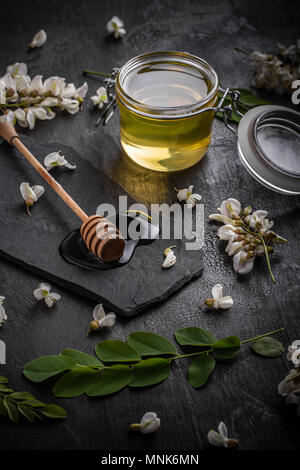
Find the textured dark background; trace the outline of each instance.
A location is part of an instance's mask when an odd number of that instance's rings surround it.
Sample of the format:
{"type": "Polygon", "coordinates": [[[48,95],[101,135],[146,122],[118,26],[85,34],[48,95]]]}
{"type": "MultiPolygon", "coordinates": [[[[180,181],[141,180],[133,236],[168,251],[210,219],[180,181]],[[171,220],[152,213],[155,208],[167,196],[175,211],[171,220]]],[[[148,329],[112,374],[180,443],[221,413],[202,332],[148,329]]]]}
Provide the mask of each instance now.
{"type": "MultiPolygon", "coordinates": [[[[233,272],[231,264],[215,234],[216,226],[209,223],[206,228],[206,243],[203,252],[205,267],[204,274],[161,305],[128,320],[119,319],[112,331],[92,335],[87,339],[85,334],[94,304],[55,286],[62,295],[62,300],[51,310],[33,298],[33,291],[40,279],[5,261],[0,259],[0,294],[6,297],[5,306],[9,319],[0,332],[0,338],[7,343],[7,364],[0,367],[0,374],[8,377],[14,389],[29,389],[45,401],[55,401],[47,385],[35,386],[25,380],[21,374],[23,363],[41,355],[58,353],[62,348],[77,348],[90,353],[102,338],[124,338],[133,330],[147,330],[163,334],[170,338],[177,328],[192,325],[207,328],[220,337],[236,333],[243,339],[281,327],[287,328],[281,336],[285,346],[299,337],[299,199],[273,193],[258,184],[246,173],[238,159],[235,139],[219,122],[215,122],[213,143],[204,160],[195,167],[179,174],[169,175],[154,173],[135,166],[122,155],[118,139],[118,115],[114,116],[106,128],[93,126],[98,114],[86,100],[85,111],[74,116],[60,116],[46,123],[39,122],[32,135],[42,142],[61,142],[71,146],[143,203],[174,201],[174,188],[194,184],[196,191],[202,193],[206,217],[227,197],[236,197],[244,204],[268,210],[278,232],[289,239],[289,244],[279,247],[272,259],[277,285],[272,285],[263,261],[257,261],[255,270],[241,279],[233,272]],[[230,310],[222,312],[208,312],[198,307],[216,282],[224,284],[224,293],[233,295],[235,303],[230,310]]],[[[140,1],[136,0],[104,1],[23,1],[1,4],[0,55],[3,75],[7,64],[17,61],[27,61],[30,75],[60,75],[79,85],[83,80],[80,72],[87,67],[108,72],[112,66],[119,66],[132,56],[150,50],[170,49],[188,51],[204,58],[215,68],[224,85],[250,87],[252,69],[246,57],[235,51],[234,47],[271,51],[278,41],[288,45],[296,42],[299,27],[300,7],[296,2],[268,1],[194,1],[190,0],[140,1]],[[128,33],[121,42],[106,37],[105,24],[115,14],[124,20],[128,33]],[[27,53],[26,46],[35,32],[43,27],[48,33],[48,41],[43,48],[27,53]]],[[[174,365],[170,378],[158,386],[139,391],[127,389],[114,396],[92,400],[85,397],[67,400],[56,400],[68,410],[68,418],[61,423],[31,425],[26,423],[14,425],[4,420],[0,422],[0,449],[208,449],[207,432],[221,420],[226,422],[232,435],[238,437],[241,449],[299,449],[299,425],[294,408],[285,408],[277,394],[277,384],[287,373],[289,366],[284,357],[272,360],[255,356],[245,345],[239,357],[229,363],[219,364],[208,384],[201,390],[191,390],[186,381],[187,362],[183,360],[174,365]],[[150,436],[129,433],[128,426],[149,410],[158,412],[162,420],[160,431],[150,436]]],[[[88,78],[89,97],[101,83],[98,79],[88,78]]],[[[268,97],[277,102],[283,102],[277,97],[268,97]]]]}

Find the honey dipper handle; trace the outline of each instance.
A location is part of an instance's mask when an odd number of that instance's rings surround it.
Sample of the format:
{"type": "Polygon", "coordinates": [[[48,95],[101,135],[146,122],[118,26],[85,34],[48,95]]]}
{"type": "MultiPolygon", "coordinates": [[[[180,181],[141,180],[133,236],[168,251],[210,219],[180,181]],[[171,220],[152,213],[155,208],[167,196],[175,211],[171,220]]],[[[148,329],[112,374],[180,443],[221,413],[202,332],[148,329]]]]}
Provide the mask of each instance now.
{"type": "Polygon", "coordinates": [[[21,141],[13,125],[9,123],[0,123],[0,135],[8,142],[16,147],[20,152],[35,169],[52,188],[63,200],[78,217],[84,222],[88,217],[87,215],[69,195],[62,187],[37,160],[21,141]]]}

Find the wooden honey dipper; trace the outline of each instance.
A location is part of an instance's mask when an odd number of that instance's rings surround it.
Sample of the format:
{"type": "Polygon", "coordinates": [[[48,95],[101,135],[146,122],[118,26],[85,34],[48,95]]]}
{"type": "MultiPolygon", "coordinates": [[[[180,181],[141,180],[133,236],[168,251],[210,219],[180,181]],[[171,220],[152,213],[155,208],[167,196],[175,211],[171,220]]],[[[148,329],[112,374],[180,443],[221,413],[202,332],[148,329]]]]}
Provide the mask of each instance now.
{"type": "Polygon", "coordinates": [[[80,231],[83,240],[89,250],[97,257],[104,262],[111,262],[120,258],[124,252],[125,246],[125,241],[115,225],[103,217],[98,215],[88,216],[77,204],[62,187],[37,160],[21,141],[19,136],[16,132],[14,126],[10,123],[0,123],[0,136],[4,138],[7,142],[16,147],[27,160],[63,200],[77,216],[81,219],[82,223],[80,231]]]}

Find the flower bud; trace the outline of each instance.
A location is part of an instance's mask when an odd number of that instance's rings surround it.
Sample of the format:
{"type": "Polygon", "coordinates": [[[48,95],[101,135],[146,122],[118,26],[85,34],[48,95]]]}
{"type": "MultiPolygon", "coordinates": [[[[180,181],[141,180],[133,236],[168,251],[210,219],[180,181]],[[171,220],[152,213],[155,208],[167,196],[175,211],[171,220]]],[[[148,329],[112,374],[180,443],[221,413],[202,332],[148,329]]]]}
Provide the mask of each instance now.
{"type": "Polygon", "coordinates": [[[252,211],[252,207],[251,206],[247,206],[244,210],[243,212],[244,216],[246,216],[250,215],[252,211]]]}
{"type": "Polygon", "coordinates": [[[241,227],[245,224],[244,223],[241,219],[238,219],[234,220],[234,226],[239,227],[241,227]]]}

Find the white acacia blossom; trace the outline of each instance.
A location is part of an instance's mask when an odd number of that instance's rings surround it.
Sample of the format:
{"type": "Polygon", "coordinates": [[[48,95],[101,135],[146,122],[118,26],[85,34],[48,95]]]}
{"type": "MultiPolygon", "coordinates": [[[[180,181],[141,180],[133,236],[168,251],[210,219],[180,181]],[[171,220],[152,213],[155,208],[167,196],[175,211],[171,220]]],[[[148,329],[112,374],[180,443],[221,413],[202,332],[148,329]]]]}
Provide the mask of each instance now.
{"type": "Polygon", "coordinates": [[[57,301],[61,299],[61,296],[58,294],[53,292],[49,292],[51,291],[51,285],[46,283],[40,283],[39,285],[38,283],[38,288],[34,290],[34,297],[39,301],[44,299],[45,303],[50,309],[57,301]]]}
{"type": "Polygon", "coordinates": [[[189,188],[182,189],[178,190],[175,188],[177,192],[177,197],[180,202],[185,201],[187,205],[188,208],[192,208],[196,205],[197,201],[201,201],[202,198],[200,194],[194,193],[193,192],[193,185],[190,185],[189,188]]]}
{"type": "Polygon", "coordinates": [[[89,87],[86,82],[78,88],[72,83],[67,84],[64,78],[56,76],[50,77],[43,82],[43,76],[37,75],[32,78],[28,75],[27,64],[17,62],[7,67],[6,73],[0,79],[0,108],[3,113],[0,117],[0,122],[5,122],[16,123],[22,127],[28,127],[33,130],[37,120],[49,120],[55,117],[57,109],[73,114],[78,112],[83,102],[89,87]]]}
{"type": "Polygon", "coordinates": [[[47,40],[47,36],[46,32],[42,29],[35,34],[29,46],[31,48],[40,47],[45,44],[45,43],[47,40]]]}
{"type": "Polygon", "coordinates": [[[56,152],[53,152],[47,155],[44,160],[44,164],[47,170],[49,171],[55,167],[65,167],[69,169],[76,169],[76,165],[73,165],[68,162],[64,156],[60,154],[60,151],[56,152]]]}
{"type": "Polygon", "coordinates": [[[108,33],[113,34],[114,38],[116,39],[121,38],[126,34],[126,30],[124,28],[124,24],[122,20],[116,16],[114,16],[108,22],[106,26],[108,33]]]}
{"type": "Polygon", "coordinates": [[[143,416],[140,422],[141,423],[135,423],[131,424],[130,429],[134,431],[139,431],[143,434],[147,434],[152,433],[158,430],[160,426],[160,418],[158,418],[157,414],[153,412],[148,412],[143,415],[143,416]]]}
{"type": "MultiPolygon", "coordinates": [[[[217,235],[220,239],[228,242],[225,250],[228,255],[233,257],[233,267],[235,271],[241,274],[247,274],[253,269],[255,256],[264,256],[268,258],[270,253],[274,251],[274,247],[269,245],[270,242],[284,243],[288,240],[281,237],[274,232],[270,230],[273,226],[273,222],[267,218],[268,212],[264,210],[257,210],[252,213],[252,207],[248,206],[243,210],[239,201],[233,198],[223,201],[218,211],[220,212],[209,215],[209,219],[224,223],[217,231],[217,235]]],[[[268,268],[273,281],[276,282],[270,267],[270,263],[268,263],[268,268]]]]}
{"type": "Polygon", "coordinates": [[[25,201],[26,206],[28,215],[31,215],[30,211],[30,207],[32,207],[44,193],[45,192],[44,187],[39,185],[35,185],[31,187],[28,182],[22,182],[20,186],[20,191],[22,196],[25,201]]]}
{"type": "Polygon", "coordinates": [[[267,54],[255,51],[250,54],[250,59],[254,65],[255,73],[253,81],[253,85],[258,88],[264,88],[268,90],[278,90],[279,92],[292,93],[292,85],[294,81],[299,80],[300,76],[300,41],[298,40],[296,44],[288,47],[278,44],[278,46],[276,54],[267,54]]]}
{"type": "Polygon", "coordinates": [[[96,95],[92,96],[91,99],[92,101],[94,106],[98,106],[99,109],[102,109],[104,106],[104,104],[108,103],[108,99],[107,92],[105,87],[99,87],[96,91],[96,95]]]}
{"type": "Polygon", "coordinates": [[[233,300],[231,296],[224,296],[223,298],[223,288],[221,284],[216,284],[212,289],[212,298],[208,298],[205,300],[205,304],[209,307],[216,309],[226,309],[230,308],[233,304],[233,300]]]}
{"type": "Polygon", "coordinates": [[[165,249],[164,252],[165,259],[162,265],[163,268],[169,268],[175,264],[176,262],[176,257],[172,249],[173,248],[175,248],[175,246],[171,246],[171,247],[165,249]]]}
{"type": "Polygon", "coordinates": [[[278,388],[278,394],[284,397],[285,404],[290,405],[296,405],[297,414],[300,418],[300,345],[299,347],[300,341],[296,339],[293,344],[288,347],[287,359],[293,362],[294,368],[290,370],[286,377],[279,383],[278,388]]]}
{"type": "Polygon", "coordinates": [[[3,305],[5,298],[6,297],[0,296],[0,326],[3,326],[4,322],[7,320],[7,316],[4,308],[3,305]]]}
{"type": "Polygon", "coordinates": [[[212,429],[209,431],[207,437],[210,444],[216,446],[228,448],[229,447],[235,447],[239,444],[237,440],[232,438],[228,438],[228,432],[227,427],[224,422],[220,422],[218,426],[218,432],[212,429]]]}
{"type": "Polygon", "coordinates": [[[110,328],[114,326],[115,325],[116,317],[115,313],[111,312],[107,314],[106,315],[102,304],[97,304],[93,311],[93,316],[94,320],[90,323],[90,330],[97,330],[100,328],[106,327],[110,328]]]}

